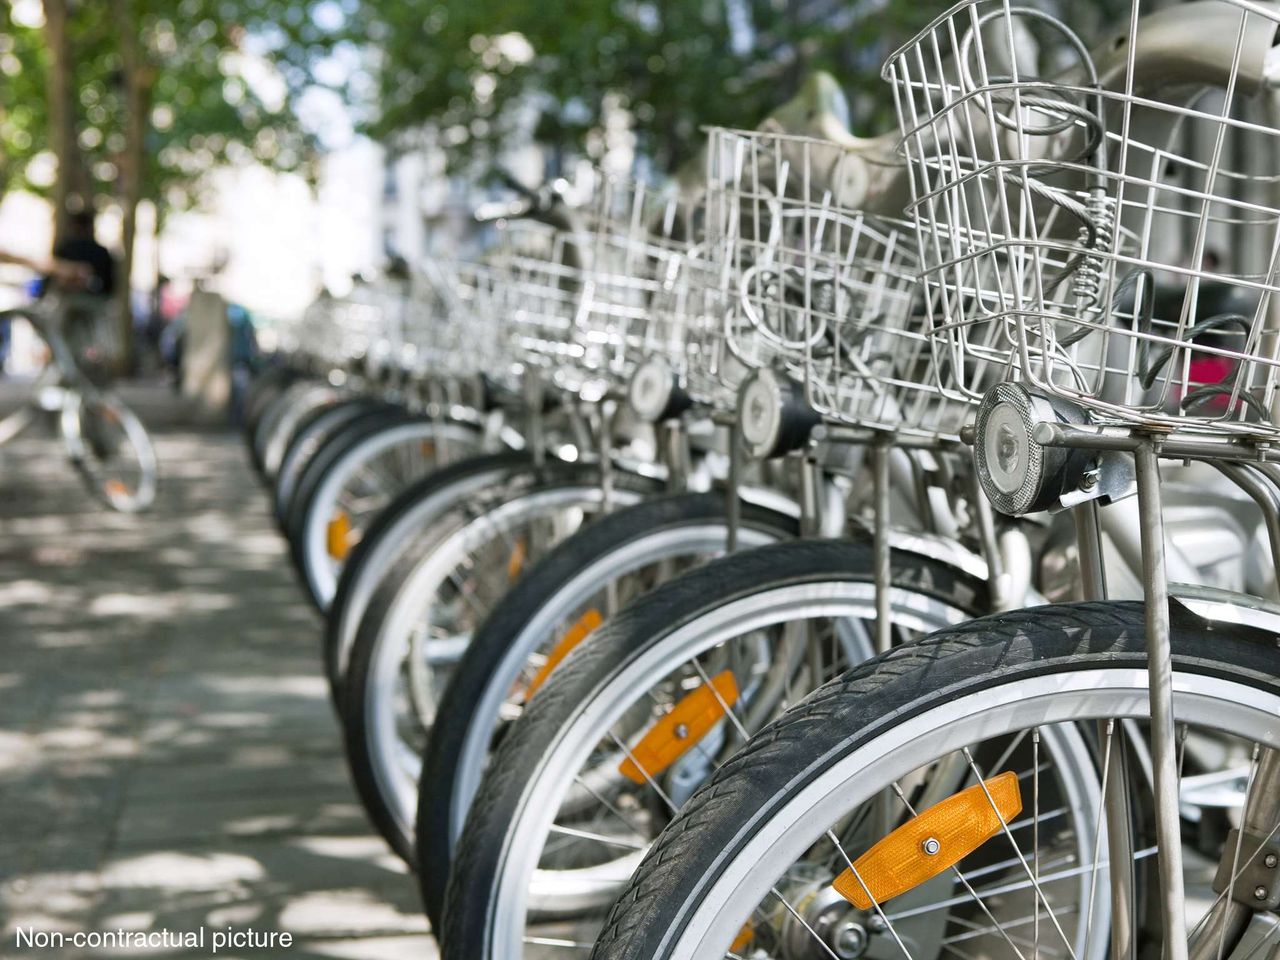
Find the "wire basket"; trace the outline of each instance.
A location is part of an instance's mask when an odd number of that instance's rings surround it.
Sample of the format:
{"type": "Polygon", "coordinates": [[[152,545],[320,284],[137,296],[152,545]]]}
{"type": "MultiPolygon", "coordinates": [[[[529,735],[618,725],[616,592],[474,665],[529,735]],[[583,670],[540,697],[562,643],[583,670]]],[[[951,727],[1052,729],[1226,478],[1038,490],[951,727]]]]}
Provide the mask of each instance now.
{"type": "Polygon", "coordinates": [[[780,369],[804,385],[807,402],[829,421],[924,440],[953,439],[969,405],[946,400],[937,386],[933,347],[921,310],[916,279],[916,248],[907,224],[863,214],[839,203],[835,178],[843,167],[845,148],[828,141],[761,131],[751,132],[716,128],[710,131],[707,218],[707,256],[715,276],[727,355],[721,357],[716,374],[734,388],[748,370],[767,366],[780,369]]]}
{"type": "Polygon", "coordinates": [[[656,357],[670,368],[677,383],[685,384],[699,367],[707,327],[704,293],[708,288],[701,238],[701,197],[680,190],[675,183],[658,188],[638,180],[614,176],[600,177],[588,219],[593,238],[589,282],[583,304],[590,336],[600,337],[607,346],[606,371],[614,386],[625,386],[640,365],[656,357]]]}
{"type": "Polygon", "coordinates": [[[123,325],[119,302],[113,298],[89,295],[61,295],[56,298],[55,310],[57,330],[66,344],[78,368],[96,382],[107,382],[121,371],[124,362],[127,328],[123,325]]]}
{"type": "Polygon", "coordinates": [[[498,223],[498,253],[495,259],[497,302],[507,344],[517,362],[542,370],[547,381],[573,393],[583,389],[591,373],[603,366],[603,342],[588,337],[577,321],[587,282],[585,253],[591,238],[582,230],[568,230],[532,219],[517,219],[498,223]]]}
{"type": "Polygon", "coordinates": [[[1087,407],[1095,421],[1157,430],[1276,438],[1277,372],[1276,293],[1280,292],[1280,209],[1276,119],[1265,91],[1269,56],[1280,12],[1238,0],[1171,6],[1146,15],[1135,3],[1127,26],[1101,38],[1092,49],[1051,14],[998,0],[969,0],[952,8],[888,60],[883,73],[894,89],[914,200],[912,206],[932,331],[943,350],[942,383],[956,397],[975,399],[1000,380],[1019,379],[1087,407]]]}
{"type": "Polygon", "coordinates": [[[593,186],[590,202],[579,209],[559,209],[554,223],[518,218],[500,223],[498,298],[514,352],[521,361],[544,370],[550,383],[594,399],[612,387],[624,386],[639,363],[658,353],[680,368],[685,365],[690,314],[696,310],[695,292],[703,288],[689,281],[698,264],[687,207],[676,193],[652,189],[637,181],[601,176],[593,186]]]}
{"type": "Polygon", "coordinates": [[[499,272],[492,263],[481,261],[454,261],[433,257],[415,273],[403,321],[404,351],[411,368],[420,374],[440,378],[468,378],[483,374],[499,380],[514,380],[514,358],[501,330],[502,297],[500,293],[499,272]]]}

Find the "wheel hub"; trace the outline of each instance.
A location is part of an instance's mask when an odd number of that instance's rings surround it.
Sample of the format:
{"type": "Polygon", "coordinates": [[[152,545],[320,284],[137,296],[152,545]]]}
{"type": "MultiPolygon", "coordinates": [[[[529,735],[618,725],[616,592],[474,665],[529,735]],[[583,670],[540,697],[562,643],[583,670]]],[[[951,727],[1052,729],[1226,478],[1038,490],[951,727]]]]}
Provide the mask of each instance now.
{"type": "Polygon", "coordinates": [[[857,960],[865,955],[870,942],[870,936],[860,911],[853,907],[828,884],[823,883],[800,898],[796,905],[799,918],[788,915],[783,924],[781,940],[785,960],[829,960],[832,955],[842,960],[857,960]]]}

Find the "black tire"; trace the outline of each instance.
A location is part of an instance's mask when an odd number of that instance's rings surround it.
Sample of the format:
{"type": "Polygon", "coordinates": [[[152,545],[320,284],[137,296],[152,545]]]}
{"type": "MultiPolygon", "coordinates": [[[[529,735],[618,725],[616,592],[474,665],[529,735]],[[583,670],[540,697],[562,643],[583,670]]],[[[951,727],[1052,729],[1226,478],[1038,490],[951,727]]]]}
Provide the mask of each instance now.
{"type": "MultiPolygon", "coordinates": [[[[440,522],[432,533],[399,559],[371,599],[360,624],[350,656],[341,705],[347,757],[354,783],[373,824],[395,851],[410,864],[414,864],[414,847],[411,828],[399,824],[380,790],[367,746],[369,732],[367,720],[368,707],[367,688],[372,662],[385,620],[403,589],[402,583],[417,567],[420,560],[462,524],[440,522]]],[[[594,490],[600,486],[600,471],[594,464],[556,462],[511,475],[499,490],[490,491],[483,502],[469,509],[463,523],[483,514],[488,507],[509,504],[520,498],[559,488],[572,487],[594,490]]],[[[659,489],[654,481],[624,472],[614,472],[614,490],[625,490],[640,494],[655,494],[659,489]]]]}
{"type": "MultiPolygon", "coordinates": [[[[519,451],[503,452],[471,457],[440,469],[419,480],[399,494],[386,508],[379,512],[351,553],[341,572],[336,592],[328,613],[323,644],[323,655],[334,707],[341,713],[342,690],[345,682],[345,664],[340,662],[341,631],[358,582],[362,579],[365,563],[376,553],[384,537],[400,536],[402,521],[422,502],[433,498],[452,487],[463,486],[476,477],[490,473],[495,484],[503,483],[509,475],[529,469],[532,463],[530,454],[519,451]]],[[[406,540],[402,550],[411,549],[412,540],[406,540]]]]}
{"type": "Polygon", "coordinates": [[[283,532],[291,547],[291,555],[298,571],[302,574],[300,548],[297,541],[313,495],[328,471],[348,450],[371,434],[394,427],[411,419],[411,415],[402,408],[388,407],[371,410],[350,421],[330,438],[311,458],[306,468],[298,479],[293,497],[283,522],[283,532]]]}
{"type": "MultiPolygon", "coordinates": [[[[991,690],[993,686],[1033,676],[1084,670],[1127,669],[1146,666],[1144,612],[1141,602],[1055,605],[990,616],[938,632],[853,669],[818,690],[767,727],[696,793],[647,854],[615,905],[591,955],[592,960],[664,960],[673,939],[685,928],[691,905],[707,887],[709,864],[727,862],[760,828],[772,811],[818,778],[822,772],[887,729],[948,700],[991,690]]],[[[1228,678],[1280,695],[1280,651],[1272,635],[1202,620],[1175,603],[1172,634],[1175,669],[1228,678]]]]}
{"type": "MultiPolygon", "coordinates": [[[[434,929],[439,927],[442,915],[445,883],[451,859],[450,825],[457,816],[454,781],[458,763],[486,690],[493,683],[494,665],[506,658],[511,645],[545,604],[553,599],[584,569],[601,563],[624,547],[649,535],[685,527],[727,524],[727,502],[723,493],[670,495],[625,509],[599,520],[558,546],[514,585],[488,617],[452,676],[428,745],[419,792],[415,861],[418,869],[426,911],[434,929]]],[[[798,536],[798,518],[746,502],[742,505],[741,526],[767,533],[778,541],[798,536]]]]}
{"type": "MultiPolygon", "coordinates": [[[[493,757],[467,818],[466,828],[456,853],[445,896],[442,960],[500,960],[488,954],[488,924],[496,880],[503,860],[509,827],[525,806],[525,785],[532,781],[563,730],[604,684],[625,665],[683,625],[709,615],[731,602],[773,588],[802,583],[873,582],[871,547],[867,543],[845,540],[807,540],[764,547],[711,563],[653,591],[627,608],[582,645],[556,670],[518,721],[511,726],[493,757]]],[[[893,585],[944,602],[963,611],[980,611],[987,605],[987,584],[937,560],[895,550],[891,564],[893,585]]]]}
{"type": "Polygon", "coordinates": [[[255,444],[255,439],[260,421],[277,398],[301,377],[297,372],[285,367],[275,367],[262,373],[251,383],[244,405],[245,412],[242,427],[244,439],[254,468],[261,478],[265,480],[261,462],[255,444]]]}
{"type": "Polygon", "coordinates": [[[152,439],[137,414],[113,394],[93,392],[78,397],[78,403],[63,409],[60,418],[64,441],[73,464],[89,492],[102,504],[121,513],[137,513],[147,510],[154,504],[159,488],[159,464],[152,439]],[[117,471],[122,451],[124,455],[123,480],[117,471]]]}
{"type": "Polygon", "coordinates": [[[338,402],[344,396],[338,390],[315,380],[299,379],[277,395],[265,409],[255,428],[252,444],[254,463],[269,482],[273,480],[278,463],[274,458],[277,451],[283,453],[282,446],[296,427],[298,420],[312,410],[338,402]]]}
{"type": "Polygon", "coordinates": [[[272,482],[272,496],[275,518],[282,533],[288,509],[297,491],[297,483],[312,459],[326,443],[349,423],[358,417],[379,409],[393,409],[392,405],[376,399],[359,397],[341,401],[331,406],[323,407],[308,414],[300,423],[286,446],[280,469],[272,482]],[[281,486],[287,483],[290,488],[287,495],[282,495],[281,486]]]}
{"type": "Polygon", "coordinates": [[[321,612],[327,612],[337,585],[337,576],[346,560],[337,563],[337,570],[328,569],[331,561],[325,543],[325,530],[345,486],[380,458],[390,455],[401,471],[382,486],[374,505],[365,500],[355,529],[361,538],[366,528],[400,491],[442,468],[439,452],[447,448],[454,459],[478,452],[483,444],[483,435],[470,424],[451,421],[440,422],[425,416],[406,415],[398,418],[391,416],[386,421],[371,420],[368,431],[333,450],[333,456],[307,479],[308,486],[295,499],[288,539],[295,564],[311,600],[321,612]],[[416,446],[431,447],[431,452],[409,452],[407,471],[402,454],[416,446]]]}

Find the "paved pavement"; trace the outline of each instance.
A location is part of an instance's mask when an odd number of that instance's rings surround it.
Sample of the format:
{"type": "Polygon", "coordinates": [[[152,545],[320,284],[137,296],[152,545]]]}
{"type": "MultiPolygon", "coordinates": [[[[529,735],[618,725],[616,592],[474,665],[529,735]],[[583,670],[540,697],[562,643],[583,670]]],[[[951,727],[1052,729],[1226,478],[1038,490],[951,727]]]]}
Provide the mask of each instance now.
{"type": "Polygon", "coordinates": [[[84,495],[53,441],[35,434],[0,450],[0,957],[212,956],[214,933],[288,932],[293,945],[216,951],[219,958],[435,958],[412,879],[381,840],[371,833],[347,775],[319,664],[320,618],[305,604],[238,434],[187,431],[172,398],[159,387],[132,392],[145,420],[156,426],[163,485],[156,510],[139,518],[110,514],[84,495]],[[161,931],[205,936],[200,948],[80,949],[18,945],[18,928],[28,932],[161,931]]]}

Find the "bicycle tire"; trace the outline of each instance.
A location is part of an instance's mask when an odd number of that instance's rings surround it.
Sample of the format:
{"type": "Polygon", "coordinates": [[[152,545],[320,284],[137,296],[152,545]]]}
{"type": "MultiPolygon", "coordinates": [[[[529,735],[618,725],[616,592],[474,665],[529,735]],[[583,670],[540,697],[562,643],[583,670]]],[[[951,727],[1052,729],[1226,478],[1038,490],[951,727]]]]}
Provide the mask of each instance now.
{"type": "MultiPolygon", "coordinates": [[[[531,625],[568,590],[589,591],[595,584],[578,586],[585,573],[597,568],[627,572],[616,558],[650,540],[666,539],[662,559],[676,557],[686,541],[671,539],[686,530],[700,535],[708,527],[727,532],[727,503],[724,493],[675,494],[651,500],[602,518],[559,545],[513,586],[486,620],[453,675],[442,701],[424,760],[415,833],[415,858],[427,913],[434,929],[442,920],[444,883],[429,882],[430,878],[447,877],[457,827],[470,801],[470,784],[460,792],[458,781],[460,762],[474,737],[489,740],[497,720],[487,709],[491,691],[509,689],[514,679],[509,661],[527,659],[531,625]]],[[[747,535],[747,546],[799,536],[799,518],[749,503],[742,503],[740,535],[747,535]]]]}
{"type": "MultiPolygon", "coordinates": [[[[873,583],[871,546],[851,540],[803,540],[756,549],[709,564],[646,595],[621,613],[577,649],[550,678],[518,722],[513,724],[490,764],[471,807],[446,886],[441,960],[499,960],[493,926],[503,867],[511,847],[510,830],[532,803],[531,786],[537,783],[545,761],[583,710],[626,666],[700,618],[720,616],[733,605],[769,591],[813,584],[851,583],[864,586],[873,583]]],[[[931,558],[893,551],[891,581],[897,591],[946,605],[961,616],[983,608],[987,601],[987,584],[931,558]]]]}
{"type": "MultiPolygon", "coordinates": [[[[937,633],[894,650],[833,680],[760,732],[693,797],[648,853],[612,910],[591,956],[594,960],[673,960],[698,905],[708,896],[715,881],[776,816],[827,772],[879,738],[941,706],[972,697],[991,698],[997,689],[1048,677],[1057,685],[1074,673],[1118,670],[1144,676],[1146,668],[1144,609],[1140,602],[1059,604],[986,617],[937,633]]],[[[1174,602],[1172,633],[1175,672],[1183,678],[1221,678],[1280,699],[1280,654],[1272,634],[1201,620],[1174,602]]]]}
{"type": "Polygon", "coordinates": [[[429,531],[436,516],[452,507],[458,498],[500,482],[509,474],[528,468],[532,463],[531,455],[521,451],[504,451],[465,459],[426,476],[404,491],[374,519],[344,566],[328,613],[323,643],[323,656],[334,708],[340,712],[350,645],[370,598],[386,573],[406,551],[412,548],[416,537],[429,531]]]}
{"type": "MultiPolygon", "coordinates": [[[[400,559],[395,569],[389,572],[370,601],[351,650],[342,703],[343,728],[348,762],[357,790],[375,827],[402,858],[412,865],[414,856],[413,829],[413,809],[398,814],[386,795],[370,743],[376,728],[370,721],[377,694],[370,689],[390,619],[399,613],[417,571],[438,546],[447,544],[452,535],[471,528],[488,529],[487,506],[506,511],[518,511],[521,502],[544,500],[559,491],[592,499],[599,495],[599,468],[593,464],[557,463],[549,477],[545,468],[511,476],[501,492],[491,492],[488,502],[459,524],[438,522],[432,536],[400,559]]],[[[613,475],[615,497],[625,493],[638,497],[656,493],[658,489],[654,481],[624,472],[613,475]]],[[[412,597],[421,597],[415,588],[412,597]]]]}

